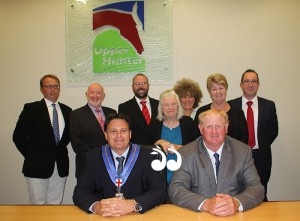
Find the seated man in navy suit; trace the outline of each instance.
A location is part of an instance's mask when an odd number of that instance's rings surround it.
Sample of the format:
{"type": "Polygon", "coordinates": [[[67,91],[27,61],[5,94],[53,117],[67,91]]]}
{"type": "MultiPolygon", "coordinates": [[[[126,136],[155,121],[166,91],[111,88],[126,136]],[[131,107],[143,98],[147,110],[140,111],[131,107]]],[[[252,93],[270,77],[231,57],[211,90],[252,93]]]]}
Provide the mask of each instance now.
{"type": "Polygon", "coordinates": [[[82,175],[79,177],[77,185],[74,190],[73,200],[75,204],[85,211],[95,213],[104,216],[120,216],[132,212],[136,212],[143,213],[165,202],[167,197],[166,189],[163,178],[160,172],[156,171],[151,168],[151,162],[155,159],[150,150],[136,144],[130,143],[131,133],[129,118],[125,115],[121,114],[111,114],[106,118],[104,127],[105,131],[105,136],[108,142],[108,144],[92,149],[86,156],[86,161],[82,175]]]}

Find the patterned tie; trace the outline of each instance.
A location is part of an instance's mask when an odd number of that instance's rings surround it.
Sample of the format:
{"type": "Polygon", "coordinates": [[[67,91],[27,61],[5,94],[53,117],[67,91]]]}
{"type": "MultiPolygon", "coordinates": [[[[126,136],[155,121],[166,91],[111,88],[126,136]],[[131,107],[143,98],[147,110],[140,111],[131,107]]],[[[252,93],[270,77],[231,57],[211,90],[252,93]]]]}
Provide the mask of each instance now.
{"type": "Polygon", "coordinates": [[[219,158],[219,154],[218,153],[214,153],[213,155],[215,158],[216,173],[216,176],[218,176],[219,167],[220,163],[219,158]]]}
{"type": "Polygon", "coordinates": [[[247,104],[248,105],[247,112],[247,119],[248,133],[249,137],[248,141],[248,145],[252,148],[256,145],[255,136],[254,121],[254,117],[253,110],[251,106],[253,103],[252,101],[248,101],[247,104]]]}
{"type": "Polygon", "coordinates": [[[146,103],[146,101],[142,101],[140,102],[142,105],[142,113],[146,121],[147,125],[151,124],[150,123],[150,116],[146,103]]]}
{"type": "Polygon", "coordinates": [[[118,176],[120,176],[123,170],[123,163],[125,159],[125,157],[123,156],[121,157],[116,157],[117,161],[119,162],[118,166],[117,171],[118,176]]]}
{"type": "Polygon", "coordinates": [[[56,145],[58,145],[58,144],[60,140],[59,125],[58,119],[58,115],[56,107],[56,106],[53,102],[52,107],[53,105],[53,129],[55,140],[56,145]]]}
{"type": "Polygon", "coordinates": [[[97,114],[97,119],[103,131],[104,131],[104,121],[100,112],[100,109],[96,108],[95,110],[97,114]]]}

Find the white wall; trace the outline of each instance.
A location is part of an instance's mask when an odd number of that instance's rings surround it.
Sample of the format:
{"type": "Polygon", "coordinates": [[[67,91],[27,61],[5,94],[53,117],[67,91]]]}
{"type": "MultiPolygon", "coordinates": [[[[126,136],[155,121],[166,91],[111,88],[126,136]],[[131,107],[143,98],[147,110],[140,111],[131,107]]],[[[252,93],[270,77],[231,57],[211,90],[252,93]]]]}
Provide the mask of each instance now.
{"type": "MultiPolygon", "coordinates": [[[[260,75],[261,84],[259,95],[276,101],[279,122],[279,135],[272,147],[273,151],[273,167],[271,179],[269,185],[269,200],[300,200],[299,180],[300,170],[299,152],[300,144],[298,137],[300,121],[298,111],[300,105],[297,97],[299,77],[300,39],[300,1],[294,0],[255,0],[251,1],[229,0],[225,1],[211,0],[173,0],[174,40],[174,79],[178,80],[184,76],[197,80],[200,84],[204,92],[203,104],[210,102],[206,87],[206,79],[209,74],[216,72],[225,74],[229,83],[228,100],[241,95],[239,84],[241,73],[248,68],[255,68],[260,75]]],[[[62,81],[60,100],[75,109],[86,103],[84,94],[86,87],[71,88],[64,85],[64,0],[28,0],[24,1],[8,0],[0,0],[0,45],[1,103],[0,126],[1,130],[0,145],[0,204],[26,204],[28,200],[27,190],[25,180],[21,171],[23,159],[12,142],[12,134],[19,115],[25,103],[41,99],[42,97],[39,91],[39,79],[45,74],[54,72],[62,81]]],[[[106,100],[103,104],[117,109],[119,103],[129,99],[133,96],[129,85],[121,87],[106,87],[106,100]]],[[[71,166],[65,195],[64,204],[72,204],[72,192],[75,185],[74,170],[74,153],[69,146],[71,166]]],[[[150,89],[150,96],[157,98],[160,92],[171,86],[158,86],[152,85],[150,89]]]]}

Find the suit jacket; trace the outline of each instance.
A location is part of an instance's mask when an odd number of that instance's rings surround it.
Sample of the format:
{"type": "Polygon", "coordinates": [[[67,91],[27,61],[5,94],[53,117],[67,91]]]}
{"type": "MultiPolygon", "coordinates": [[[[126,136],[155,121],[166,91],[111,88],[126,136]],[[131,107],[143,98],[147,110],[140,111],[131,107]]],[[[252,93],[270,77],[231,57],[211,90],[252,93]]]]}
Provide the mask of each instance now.
{"type": "Polygon", "coordinates": [[[24,157],[23,169],[22,171],[24,176],[34,178],[49,178],[53,174],[55,163],[57,163],[58,172],[61,177],[68,176],[69,170],[69,163],[67,146],[69,142],[69,115],[71,111],[71,108],[59,102],[59,104],[65,123],[65,127],[62,136],[58,145],[56,147],[54,134],[48,110],[45,100],[43,100],[25,104],[23,110],[20,115],[13,134],[13,140],[17,148],[24,157]]]}
{"type": "MultiPolygon", "coordinates": [[[[229,111],[227,113],[229,121],[229,124],[228,131],[227,135],[232,137],[246,144],[248,144],[248,133],[247,122],[245,117],[244,112],[235,106],[230,105],[231,107],[229,111]]],[[[210,109],[211,109],[211,102],[210,104],[200,107],[197,111],[196,115],[194,119],[195,123],[199,123],[198,121],[198,117],[201,113],[210,109]]]]}
{"type": "MultiPolygon", "coordinates": [[[[182,145],[184,145],[190,142],[195,140],[200,134],[199,130],[195,123],[193,122],[192,118],[185,116],[184,116],[179,120],[180,124],[181,131],[182,137],[182,145]]],[[[152,131],[153,136],[152,140],[154,141],[153,143],[160,139],[161,139],[161,135],[162,131],[163,121],[158,121],[157,119],[157,121],[154,125],[152,131]]]]}
{"type": "MultiPolygon", "coordinates": [[[[141,205],[142,209],[141,214],[165,202],[167,195],[166,190],[161,172],[155,171],[151,168],[151,163],[156,157],[150,154],[153,150],[141,147],[138,157],[128,178],[125,184],[122,186],[121,191],[126,199],[133,199],[141,205]]],[[[89,208],[93,203],[102,199],[111,198],[115,197],[116,189],[116,185],[111,180],[105,165],[102,155],[102,147],[98,147],[93,149],[86,155],[87,159],[83,173],[78,180],[78,182],[74,190],[73,200],[75,204],[85,211],[89,212],[89,208]]],[[[128,155],[129,156],[131,150],[131,146],[128,155]]],[[[128,160],[124,163],[127,164],[128,160]]]]}
{"type": "Polygon", "coordinates": [[[262,186],[253,161],[251,149],[245,144],[233,138],[226,136],[221,157],[217,185],[215,180],[214,171],[209,155],[203,143],[203,138],[201,137],[185,146],[180,149],[179,152],[182,157],[182,164],[179,170],[175,171],[172,181],[169,187],[169,197],[174,204],[197,211],[199,206],[205,199],[213,197],[218,193],[222,193],[230,195],[238,199],[241,203],[245,211],[256,206],[264,200],[264,187],[262,186]]]}
{"type": "MultiPolygon", "coordinates": [[[[85,160],[85,154],[90,150],[96,147],[107,143],[104,133],[95,115],[87,103],[86,105],[75,110],[71,112],[70,117],[70,136],[72,147],[76,155],[76,170],[75,175],[77,179],[81,174],[84,166],[85,160]]],[[[117,112],[113,109],[101,106],[104,113],[105,117],[112,113],[116,113],[117,112]]]]}
{"type": "Polygon", "coordinates": [[[131,129],[132,133],[131,141],[132,143],[145,144],[152,144],[154,143],[151,136],[151,126],[155,123],[157,115],[158,109],[158,100],[149,97],[151,108],[151,120],[149,125],[148,126],[140,108],[137,102],[136,101],[135,97],[134,97],[126,102],[119,105],[118,110],[119,113],[122,113],[130,117],[132,125],[131,129]]]}
{"type": "MultiPolygon", "coordinates": [[[[275,104],[274,102],[260,97],[258,97],[258,117],[257,136],[259,148],[259,153],[261,160],[259,161],[255,161],[262,183],[265,184],[268,182],[271,174],[272,160],[271,149],[271,145],[278,135],[278,123],[275,104]]],[[[230,105],[238,107],[242,109],[242,96],[233,100],[229,101],[230,105]]]]}

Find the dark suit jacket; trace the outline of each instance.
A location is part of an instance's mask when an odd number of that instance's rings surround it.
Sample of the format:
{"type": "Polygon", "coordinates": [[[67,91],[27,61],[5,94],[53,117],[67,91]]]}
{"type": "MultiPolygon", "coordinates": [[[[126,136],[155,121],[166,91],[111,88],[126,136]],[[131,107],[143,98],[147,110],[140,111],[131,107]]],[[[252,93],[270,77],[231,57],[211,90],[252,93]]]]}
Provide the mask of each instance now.
{"type": "MultiPolygon", "coordinates": [[[[198,128],[191,118],[187,116],[184,116],[179,120],[180,124],[181,131],[182,137],[182,145],[184,145],[195,140],[198,136],[199,138],[200,133],[198,128]]],[[[155,142],[160,139],[161,139],[161,135],[163,123],[163,121],[158,121],[157,119],[157,121],[154,125],[152,131],[153,136],[152,140],[155,142]]]]}
{"type": "MultiPolygon", "coordinates": [[[[244,113],[241,109],[231,105],[230,104],[231,108],[227,113],[229,121],[228,133],[226,134],[246,144],[248,144],[248,131],[247,124],[244,113]]],[[[208,110],[211,109],[211,102],[210,104],[200,107],[197,111],[194,121],[198,124],[198,118],[199,114],[208,110]]]]}
{"type": "MultiPolygon", "coordinates": [[[[278,123],[275,104],[274,102],[260,97],[258,97],[258,123],[257,134],[259,149],[259,157],[261,160],[255,162],[258,171],[262,182],[265,186],[269,180],[271,173],[272,162],[271,149],[271,145],[278,135],[278,123]]],[[[229,101],[230,105],[238,107],[242,109],[242,96],[233,100],[229,101]]]]}
{"type": "Polygon", "coordinates": [[[137,102],[136,101],[135,97],[134,97],[126,102],[119,105],[118,110],[119,113],[122,113],[130,117],[132,125],[131,129],[132,133],[131,141],[132,143],[145,144],[152,144],[154,143],[151,137],[151,127],[156,120],[158,109],[158,100],[149,97],[151,108],[151,120],[149,125],[148,126],[140,108],[137,102]]]}
{"type": "Polygon", "coordinates": [[[244,211],[256,206],[264,200],[264,187],[262,186],[253,161],[251,149],[245,144],[233,138],[226,136],[222,152],[218,176],[218,181],[216,184],[214,173],[214,169],[208,153],[203,143],[203,138],[201,137],[178,150],[182,157],[182,164],[179,170],[175,171],[172,181],[169,187],[169,197],[172,203],[187,208],[197,211],[199,206],[205,199],[213,197],[218,193],[222,193],[227,194],[236,198],[242,203],[244,211]]]}
{"type": "MultiPolygon", "coordinates": [[[[141,147],[139,155],[125,184],[122,186],[121,191],[126,199],[133,199],[141,205],[143,209],[140,213],[143,213],[165,202],[167,195],[162,176],[160,172],[154,171],[151,167],[151,162],[155,159],[155,156],[151,155],[152,150],[141,147]]],[[[91,150],[86,156],[87,158],[83,173],[78,180],[77,185],[74,190],[73,200],[75,204],[85,211],[89,212],[89,207],[95,202],[103,199],[115,197],[116,189],[115,183],[112,182],[109,175],[102,157],[102,147],[98,147],[91,150]]],[[[129,157],[131,146],[128,155],[129,157]]]]}
{"type": "MultiPolygon", "coordinates": [[[[75,175],[77,179],[81,174],[84,166],[85,160],[85,154],[90,150],[96,147],[107,143],[103,132],[99,123],[90,107],[87,103],[86,105],[75,110],[71,112],[70,117],[70,136],[72,147],[76,155],[76,170],[75,175]]],[[[112,113],[116,113],[117,112],[113,109],[101,106],[105,116],[107,116],[112,113]]]]}
{"type": "Polygon", "coordinates": [[[65,123],[65,127],[62,136],[58,145],[56,147],[53,130],[48,110],[44,98],[43,100],[25,104],[23,110],[20,115],[13,134],[13,140],[17,148],[24,157],[23,172],[24,176],[34,178],[49,178],[53,174],[55,163],[57,163],[58,172],[61,177],[68,176],[69,170],[69,163],[67,147],[69,140],[69,115],[71,111],[71,108],[61,103],[59,105],[63,115],[65,123]]]}

